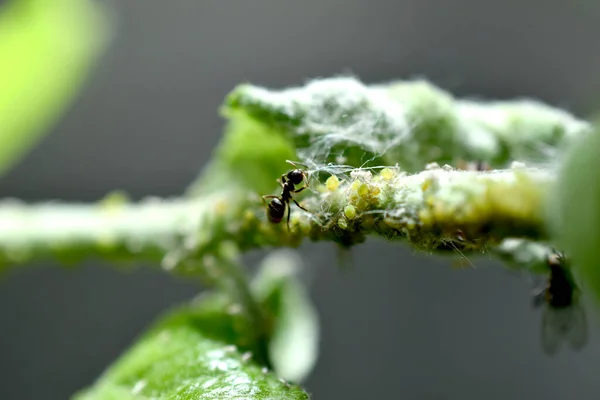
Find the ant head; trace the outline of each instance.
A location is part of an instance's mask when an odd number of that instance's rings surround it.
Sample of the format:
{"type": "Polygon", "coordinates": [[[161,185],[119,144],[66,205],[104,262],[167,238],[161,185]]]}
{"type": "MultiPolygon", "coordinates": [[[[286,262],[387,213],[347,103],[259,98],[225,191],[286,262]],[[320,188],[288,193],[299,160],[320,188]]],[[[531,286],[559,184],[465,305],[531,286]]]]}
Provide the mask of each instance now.
{"type": "Polygon", "coordinates": [[[305,172],[299,169],[296,169],[289,172],[288,171],[287,177],[294,185],[298,185],[299,184],[304,180],[305,176],[305,172]]]}
{"type": "Polygon", "coordinates": [[[294,166],[296,168],[287,173],[287,178],[295,185],[302,183],[302,182],[306,177],[307,179],[307,173],[303,170],[299,168],[299,164],[300,166],[304,166],[306,167],[307,166],[298,162],[294,162],[289,160],[286,160],[286,162],[294,166]]]}

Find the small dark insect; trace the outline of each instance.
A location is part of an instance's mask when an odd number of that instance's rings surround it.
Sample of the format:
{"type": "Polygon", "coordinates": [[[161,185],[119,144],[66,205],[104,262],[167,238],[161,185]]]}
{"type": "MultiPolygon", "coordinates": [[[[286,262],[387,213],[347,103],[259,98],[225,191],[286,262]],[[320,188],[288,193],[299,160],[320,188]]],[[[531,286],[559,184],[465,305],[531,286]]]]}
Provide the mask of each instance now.
{"type": "Polygon", "coordinates": [[[293,193],[299,193],[308,187],[308,174],[303,170],[298,168],[297,164],[289,160],[285,160],[296,168],[282,175],[279,182],[282,188],[281,196],[271,195],[262,196],[263,200],[267,205],[267,217],[271,223],[279,223],[284,218],[286,209],[286,207],[288,212],[287,219],[287,226],[289,231],[289,225],[291,209],[289,204],[291,200],[300,208],[305,211],[309,212],[296,201],[292,196],[293,193]],[[296,189],[296,185],[302,184],[300,183],[304,182],[304,186],[299,189],[296,189]],[[267,204],[265,199],[274,199],[267,204]]]}
{"type": "Polygon", "coordinates": [[[458,162],[457,167],[459,169],[467,171],[490,171],[491,167],[487,162],[483,161],[482,161],[467,162],[462,160],[458,162]]]}
{"type": "Polygon", "coordinates": [[[578,303],[579,290],[567,266],[565,257],[561,254],[556,253],[549,256],[548,263],[550,270],[550,275],[545,287],[534,296],[534,306],[545,305],[542,317],[542,347],[547,354],[553,354],[557,352],[563,340],[567,341],[573,350],[581,349],[587,342],[587,324],[583,307],[578,303]]]}

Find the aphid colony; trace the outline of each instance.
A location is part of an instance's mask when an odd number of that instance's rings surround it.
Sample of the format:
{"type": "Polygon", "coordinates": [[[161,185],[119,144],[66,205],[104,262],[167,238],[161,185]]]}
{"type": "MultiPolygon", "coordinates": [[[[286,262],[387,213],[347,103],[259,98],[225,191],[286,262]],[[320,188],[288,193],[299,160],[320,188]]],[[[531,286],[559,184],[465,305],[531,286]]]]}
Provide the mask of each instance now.
{"type": "MultiPolygon", "coordinates": [[[[535,293],[533,298],[535,307],[544,306],[542,321],[542,347],[546,353],[553,354],[558,350],[563,341],[567,341],[572,349],[579,349],[587,343],[587,323],[583,309],[579,302],[579,290],[572,276],[564,255],[554,252],[548,256],[549,275],[544,288],[535,293]]],[[[287,226],[289,231],[290,213],[291,215],[290,201],[294,202],[300,209],[310,213],[293,198],[293,194],[301,192],[309,187],[309,173],[297,166],[302,164],[287,160],[285,161],[295,167],[281,176],[277,181],[280,185],[282,190],[280,195],[267,195],[261,196],[267,207],[266,212],[268,220],[272,223],[276,224],[282,221],[287,210],[287,226]],[[303,182],[303,187],[295,188],[303,182]],[[272,199],[268,204],[265,199],[272,199]]],[[[471,171],[490,171],[490,166],[483,162],[460,164],[461,169],[471,171]]],[[[326,183],[327,190],[333,191],[339,186],[341,181],[333,174],[326,183]]],[[[349,205],[344,210],[345,218],[354,219],[356,211],[353,206],[349,205]]],[[[388,180],[394,177],[390,169],[386,168],[380,173],[383,179],[388,180]]],[[[356,191],[359,194],[362,188],[357,186],[356,191]]],[[[357,180],[355,184],[361,185],[357,180]]]]}
{"type": "MultiPolygon", "coordinates": [[[[303,207],[293,198],[293,194],[301,192],[309,187],[309,173],[299,167],[300,163],[287,160],[285,161],[295,167],[295,168],[282,175],[277,181],[281,187],[281,195],[263,195],[262,199],[266,206],[266,212],[267,218],[271,223],[276,224],[280,223],[284,219],[287,210],[287,223],[288,231],[290,228],[290,221],[291,211],[290,202],[294,202],[299,208],[309,213],[314,214],[303,207]],[[300,184],[304,184],[299,188],[295,187],[300,184]],[[269,203],[265,199],[272,199],[269,203]]],[[[343,214],[345,218],[350,220],[357,216],[357,209],[364,208],[364,200],[371,197],[379,194],[379,187],[368,185],[364,183],[365,178],[361,176],[356,179],[350,187],[353,193],[349,196],[350,204],[345,205],[343,209],[343,214]]],[[[329,191],[334,191],[342,184],[336,175],[331,175],[327,180],[324,187],[329,191]]],[[[384,168],[381,172],[382,179],[387,180],[392,179],[394,175],[390,168],[384,168]]],[[[362,174],[371,177],[370,171],[362,174]]],[[[352,176],[360,174],[357,172],[352,172],[352,176]]]]}
{"type": "MultiPolygon", "coordinates": [[[[262,196],[263,202],[265,202],[267,218],[271,223],[278,224],[284,219],[287,210],[287,226],[289,231],[291,211],[290,202],[293,201],[301,210],[311,213],[303,207],[293,198],[293,194],[301,192],[309,187],[309,173],[298,166],[307,167],[299,162],[285,161],[290,164],[295,168],[280,176],[277,181],[281,187],[282,190],[280,195],[266,195],[262,196]],[[296,186],[302,184],[304,185],[296,190],[296,186]],[[272,199],[269,203],[265,199],[272,199]]],[[[338,219],[338,225],[345,225],[345,221],[353,219],[356,215],[357,210],[356,205],[360,210],[362,205],[361,200],[369,196],[378,195],[380,190],[376,185],[372,187],[364,183],[366,176],[371,176],[370,171],[364,172],[358,171],[353,171],[351,175],[358,179],[353,182],[351,188],[354,194],[350,195],[349,199],[351,204],[345,206],[344,211],[345,218],[338,219]],[[364,173],[365,177],[361,177],[364,173]]],[[[459,162],[459,169],[471,171],[487,171],[491,169],[488,164],[482,161],[469,163],[465,162],[459,162]]],[[[337,189],[341,183],[336,175],[331,175],[326,181],[325,186],[329,191],[333,191],[337,189]]],[[[382,179],[388,181],[394,178],[395,174],[391,168],[385,168],[379,173],[382,179]]]]}

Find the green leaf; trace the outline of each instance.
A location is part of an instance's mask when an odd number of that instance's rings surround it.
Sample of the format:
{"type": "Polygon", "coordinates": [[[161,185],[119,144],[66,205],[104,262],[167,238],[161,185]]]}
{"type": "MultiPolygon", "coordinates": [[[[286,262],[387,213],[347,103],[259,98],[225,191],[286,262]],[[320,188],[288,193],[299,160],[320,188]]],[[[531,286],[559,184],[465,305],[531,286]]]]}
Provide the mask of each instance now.
{"type": "Polygon", "coordinates": [[[202,172],[199,178],[191,184],[187,191],[187,196],[196,196],[228,187],[234,187],[238,189],[248,189],[261,193],[270,193],[276,185],[274,181],[291,167],[285,160],[295,158],[294,147],[290,140],[273,128],[266,127],[255,121],[242,115],[234,118],[228,125],[224,136],[215,153],[211,162],[202,172]]]}
{"type": "Polygon", "coordinates": [[[97,5],[87,0],[11,0],[0,11],[0,175],[6,172],[55,123],[71,102],[82,84],[90,68],[105,45],[107,37],[106,22],[97,5]]]}
{"type": "Polygon", "coordinates": [[[599,155],[600,145],[600,128],[596,127],[595,131],[581,140],[569,149],[561,169],[555,191],[550,201],[550,218],[553,223],[555,235],[559,238],[561,245],[571,258],[573,267],[581,279],[585,290],[591,291],[600,301],[600,159],[599,155]]]}
{"type": "Polygon", "coordinates": [[[254,282],[253,288],[258,299],[262,301],[263,307],[272,321],[273,326],[269,343],[269,355],[276,374],[289,381],[300,383],[305,379],[312,370],[317,360],[319,336],[319,324],[317,312],[299,279],[299,274],[302,268],[302,261],[296,253],[286,250],[281,250],[272,254],[264,260],[262,267],[254,282]]]}
{"type": "Polygon", "coordinates": [[[226,296],[211,295],[173,312],[156,324],[101,377],[92,388],[75,395],[74,400],[112,399],[116,400],[175,399],[309,399],[308,395],[298,387],[286,383],[256,363],[248,350],[247,336],[236,328],[236,314],[228,311],[226,296]]]}
{"type": "Polygon", "coordinates": [[[294,143],[297,154],[303,162],[320,166],[330,163],[356,166],[396,165],[410,171],[420,171],[428,163],[433,162],[454,164],[461,160],[477,160],[486,161],[497,167],[505,166],[513,160],[544,162],[554,159],[563,140],[577,136],[589,126],[565,112],[531,100],[507,102],[479,102],[455,99],[448,93],[425,81],[393,82],[389,84],[366,85],[353,78],[341,77],[311,81],[306,86],[279,90],[272,90],[247,84],[238,86],[228,97],[224,108],[225,114],[234,121],[240,118],[253,119],[269,132],[283,135],[294,143]]]}

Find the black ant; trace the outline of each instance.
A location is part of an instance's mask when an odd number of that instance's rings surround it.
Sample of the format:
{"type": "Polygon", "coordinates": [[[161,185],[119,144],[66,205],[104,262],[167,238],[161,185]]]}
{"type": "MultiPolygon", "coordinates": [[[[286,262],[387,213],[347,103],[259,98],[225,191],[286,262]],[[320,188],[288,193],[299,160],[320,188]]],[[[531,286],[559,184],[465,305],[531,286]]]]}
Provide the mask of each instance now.
{"type": "Polygon", "coordinates": [[[291,209],[289,203],[291,199],[300,209],[310,212],[303,207],[292,197],[292,193],[298,193],[309,187],[308,186],[308,173],[298,167],[297,164],[289,160],[285,160],[296,168],[282,175],[279,182],[282,188],[281,196],[271,195],[261,196],[266,205],[265,199],[274,199],[267,204],[267,214],[268,220],[272,223],[279,223],[285,215],[286,207],[288,212],[287,221],[287,226],[289,231],[289,225],[291,209]],[[305,182],[303,187],[297,190],[295,186],[303,182],[305,182]]]}

